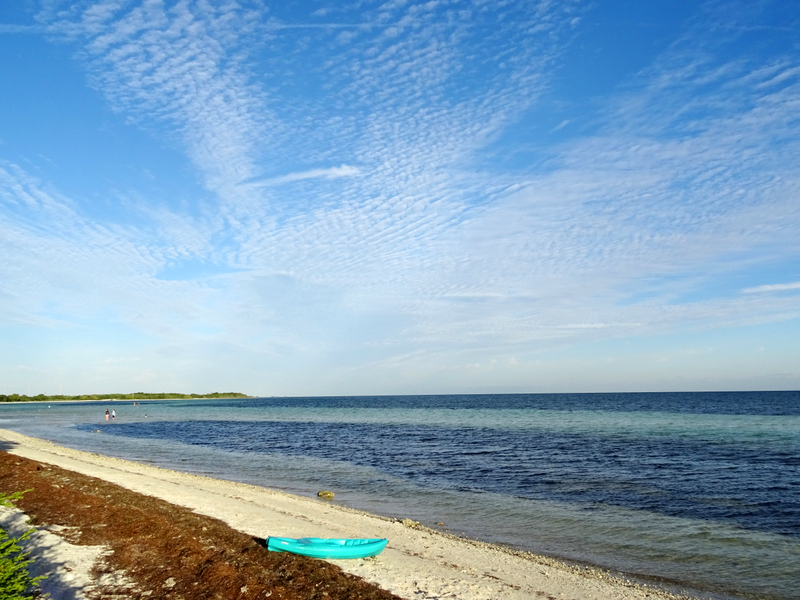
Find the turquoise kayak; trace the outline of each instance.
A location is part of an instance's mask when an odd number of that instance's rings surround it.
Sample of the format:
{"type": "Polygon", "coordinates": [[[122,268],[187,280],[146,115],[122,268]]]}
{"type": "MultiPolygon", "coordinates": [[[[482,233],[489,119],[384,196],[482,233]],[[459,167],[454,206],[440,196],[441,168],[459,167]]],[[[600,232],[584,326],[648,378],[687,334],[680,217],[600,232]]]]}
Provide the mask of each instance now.
{"type": "Polygon", "coordinates": [[[317,558],[328,559],[353,559],[374,556],[380,553],[388,543],[388,539],[342,539],[320,538],[291,538],[269,537],[267,546],[269,551],[286,552],[317,558]]]}

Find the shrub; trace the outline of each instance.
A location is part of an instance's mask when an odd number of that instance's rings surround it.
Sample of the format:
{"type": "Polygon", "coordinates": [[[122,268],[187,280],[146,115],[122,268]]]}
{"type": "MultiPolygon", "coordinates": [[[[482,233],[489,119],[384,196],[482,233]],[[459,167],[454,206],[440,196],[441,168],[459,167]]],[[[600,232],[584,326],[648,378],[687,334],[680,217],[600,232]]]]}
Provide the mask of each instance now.
{"type": "MultiPolygon", "coordinates": [[[[28,565],[34,561],[27,559],[29,553],[23,551],[19,543],[29,537],[34,530],[30,530],[18,538],[10,537],[4,529],[0,528],[0,597],[4,600],[25,600],[33,597],[32,590],[36,584],[47,576],[31,577],[28,571],[28,565]]],[[[10,494],[0,494],[0,506],[13,507],[16,501],[21,497],[24,492],[17,492],[10,494]]]]}

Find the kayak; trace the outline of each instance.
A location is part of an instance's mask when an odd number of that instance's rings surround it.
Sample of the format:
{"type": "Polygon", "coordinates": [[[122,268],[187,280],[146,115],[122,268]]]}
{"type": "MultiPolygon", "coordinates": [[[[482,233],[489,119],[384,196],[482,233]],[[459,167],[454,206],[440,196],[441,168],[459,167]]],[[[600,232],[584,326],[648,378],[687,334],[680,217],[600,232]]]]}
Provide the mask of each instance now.
{"type": "Polygon", "coordinates": [[[374,556],[380,553],[388,543],[388,539],[342,539],[320,538],[291,538],[269,537],[267,546],[269,551],[286,552],[317,558],[330,559],[353,559],[374,556]]]}

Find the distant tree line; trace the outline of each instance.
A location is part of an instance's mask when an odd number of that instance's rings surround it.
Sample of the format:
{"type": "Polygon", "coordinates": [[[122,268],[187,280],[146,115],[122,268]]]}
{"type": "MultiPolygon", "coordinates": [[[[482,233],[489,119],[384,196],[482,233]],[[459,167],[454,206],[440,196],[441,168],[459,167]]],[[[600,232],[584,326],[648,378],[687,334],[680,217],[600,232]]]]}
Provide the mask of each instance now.
{"type": "Polygon", "coordinates": [[[218,398],[247,398],[252,397],[245,394],[236,392],[217,392],[206,394],[153,393],[138,392],[127,394],[92,394],[72,396],[64,395],[55,395],[49,396],[42,394],[34,396],[21,395],[17,394],[5,395],[0,394],[0,402],[54,401],[84,401],[113,399],[118,400],[168,399],[195,399],[218,398]]]}

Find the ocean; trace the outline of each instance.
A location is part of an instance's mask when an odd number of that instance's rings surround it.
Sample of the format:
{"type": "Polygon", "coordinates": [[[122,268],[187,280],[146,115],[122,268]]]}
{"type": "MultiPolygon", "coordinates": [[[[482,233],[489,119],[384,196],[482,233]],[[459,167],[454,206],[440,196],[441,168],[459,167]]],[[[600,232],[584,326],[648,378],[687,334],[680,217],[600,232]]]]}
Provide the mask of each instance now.
{"type": "Polygon", "coordinates": [[[66,446],[168,468],[313,496],[322,489],[335,491],[335,502],[385,516],[410,519],[455,534],[605,568],[654,583],[686,589],[702,598],[800,599],[800,392],[732,392],[716,393],[535,394],[279,398],[143,401],[136,407],[132,401],[0,404],[0,427],[66,446]],[[104,421],[105,408],[117,410],[115,421],[104,421]]]}

